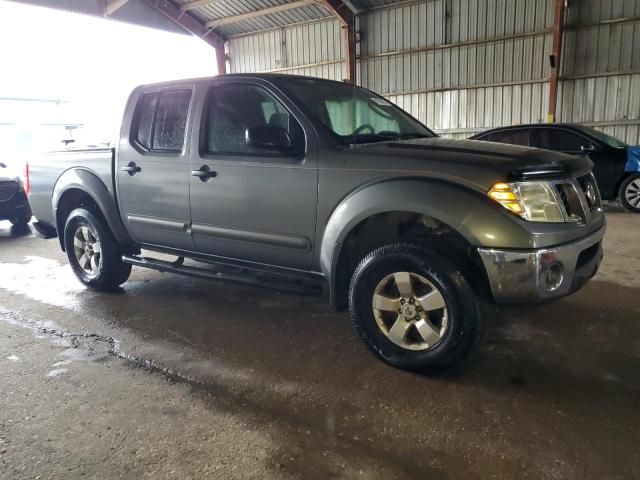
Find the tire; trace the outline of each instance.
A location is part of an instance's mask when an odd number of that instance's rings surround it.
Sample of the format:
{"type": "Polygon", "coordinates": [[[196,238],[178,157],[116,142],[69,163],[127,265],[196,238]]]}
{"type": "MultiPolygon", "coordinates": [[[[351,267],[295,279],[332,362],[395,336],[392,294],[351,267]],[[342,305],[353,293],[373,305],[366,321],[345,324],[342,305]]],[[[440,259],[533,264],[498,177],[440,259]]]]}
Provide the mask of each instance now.
{"type": "Polygon", "coordinates": [[[372,352],[389,365],[405,370],[427,373],[438,373],[458,367],[468,358],[481,341],[483,330],[479,306],[473,291],[463,276],[450,262],[419,245],[406,243],[398,243],[379,248],[367,255],[360,263],[353,274],[349,294],[349,304],[353,322],[356,332],[372,352]],[[411,296],[403,295],[397,285],[406,283],[406,276],[410,277],[409,284],[414,295],[413,303],[406,301],[402,304],[400,298],[411,296]],[[376,294],[384,296],[383,310],[374,309],[374,298],[376,294]],[[398,340],[403,337],[394,333],[397,326],[406,335],[401,346],[398,340]],[[385,298],[391,298],[398,311],[392,311],[385,298]],[[389,290],[383,291],[390,280],[396,285],[389,290]],[[409,320],[412,310],[416,316],[409,320]],[[443,308],[432,309],[443,304],[443,308]]]}
{"type": "Polygon", "coordinates": [[[29,223],[31,221],[31,217],[15,217],[17,218],[10,219],[11,224],[17,227],[26,227],[29,223]]]}
{"type": "Polygon", "coordinates": [[[93,289],[103,291],[112,291],[125,282],[129,277],[132,265],[123,263],[121,259],[122,249],[113,236],[99,212],[93,212],[89,209],[79,208],[72,211],[66,221],[64,231],[64,240],[65,250],[71,266],[77,278],[84,284],[93,289]],[[89,252],[85,249],[89,246],[89,252]],[[80,256],[84,249],[84,255],[80,256]]]}
{"type": "Polygon", "coordinates": [[[640,174],[635,173],[631,175],[624,180],[619,189],[619,196],[622,206],[628,211],[634,213],[640,213],[640,174]]]}

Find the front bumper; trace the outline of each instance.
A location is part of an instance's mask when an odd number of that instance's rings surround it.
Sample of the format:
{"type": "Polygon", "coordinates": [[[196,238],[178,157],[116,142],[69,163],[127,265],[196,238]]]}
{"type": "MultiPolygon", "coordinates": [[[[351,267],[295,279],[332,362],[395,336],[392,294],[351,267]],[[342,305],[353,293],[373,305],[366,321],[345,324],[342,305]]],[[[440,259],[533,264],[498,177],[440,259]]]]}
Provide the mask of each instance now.
{"type": "Polygon", "coordinates": [[[554,247],[531,250],[506,250],[477,248],[484,265],[489,281],[494,299],[500,303],[535,303],[562,297],[577,291],[596,273],[603,257],[602,242],[606,228],[604,225],[600,230],[573,242],[554,247]]]}

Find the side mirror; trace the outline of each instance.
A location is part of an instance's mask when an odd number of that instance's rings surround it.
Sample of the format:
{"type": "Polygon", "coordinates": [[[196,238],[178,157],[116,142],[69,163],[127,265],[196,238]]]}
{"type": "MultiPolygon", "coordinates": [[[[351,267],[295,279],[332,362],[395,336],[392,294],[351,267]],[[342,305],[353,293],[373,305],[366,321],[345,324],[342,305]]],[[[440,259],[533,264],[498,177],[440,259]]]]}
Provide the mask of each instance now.
{"type": "Polygon", "coordinates": [[[248,127],[245,132],[245,138],[247,145],[256,148],[260,148],[289,153],[293,151],[291,140],[287,130],[281,127],[271,126],[256,126],[254,127],[248,127]]]}
{"type": "Polygon", "coordinates": [[[592,144],[585,144],[580,147],[581,152],[587,154],[592,153],[598,150],[596,146],[592,144]]]}
{"type": "Polygon", "coordinates": [[[8,166],[4,163],[0,162],[0,168],[5,168],[8,166]]]}

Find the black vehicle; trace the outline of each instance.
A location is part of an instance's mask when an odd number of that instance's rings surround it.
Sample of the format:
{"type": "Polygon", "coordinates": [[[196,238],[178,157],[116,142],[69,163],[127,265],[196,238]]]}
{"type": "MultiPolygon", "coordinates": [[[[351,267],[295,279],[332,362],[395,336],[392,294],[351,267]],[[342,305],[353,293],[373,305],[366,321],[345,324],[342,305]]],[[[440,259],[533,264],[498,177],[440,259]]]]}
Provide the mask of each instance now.
{"type": "Polygon", "coordinates": [[[18,175],[10,170],[6,164],[0,162],[0,220],[8,220],[14,225],[20,226],[27,225],[31,219],[32,213],[28,200],[24,184],[18,175]]]}
{"type": "Polygon", "coordinates": [[[602,198],[606,200],[615,200],[619,198],[623,206],[631,212],[640,213],[640,147],[629,145],[609,135],[586,126],[575,124],[531,124],[496,128],[476,134],[470,139],[535,147],[577,155],[587,155],[594,163],[594,172],[602,198]]]}

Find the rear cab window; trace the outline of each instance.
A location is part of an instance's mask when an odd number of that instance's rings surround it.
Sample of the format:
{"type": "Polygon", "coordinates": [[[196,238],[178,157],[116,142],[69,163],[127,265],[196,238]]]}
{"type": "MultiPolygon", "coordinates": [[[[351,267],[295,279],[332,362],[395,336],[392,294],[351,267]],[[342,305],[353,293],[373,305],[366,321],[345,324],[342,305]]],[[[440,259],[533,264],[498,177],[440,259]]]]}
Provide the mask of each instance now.
{"type": "Polygon", "coordinates": [[[192,91],[188,89],[178,89],[146,93],[139,100],[135,110],[132,135],[132,142],[143,150],[155,152],[168,152],[179,153],[183,150],[187,120],[192,91]]]}

